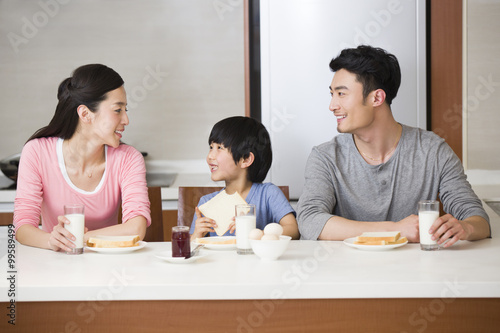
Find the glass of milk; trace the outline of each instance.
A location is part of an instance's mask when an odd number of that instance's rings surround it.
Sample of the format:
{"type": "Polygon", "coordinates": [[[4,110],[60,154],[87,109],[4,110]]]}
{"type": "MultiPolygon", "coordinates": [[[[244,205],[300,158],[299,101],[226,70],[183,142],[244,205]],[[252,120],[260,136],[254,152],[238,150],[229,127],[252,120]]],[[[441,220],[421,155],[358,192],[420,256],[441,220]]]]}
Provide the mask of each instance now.
{"type": "Polygon", "coordinates": [[[420,242],[421,246],[421,250],[431,251],[440,249],[438,243],[430,238],[433,236],[429,234],[429,230],[432,225],[439,216],[439,201],[435,200],[427,200],[423,201],[419,201],[418,205],[419,225],[420,242]]]}
{"type": "Polygon", "coordinates": [[[249,240],[250,231],[256,228],[256,209],[255,205],[235,205],[235,215],[236,237],[236,246],[238,254],[253,254],[249,240]]]}
{"type": "Polygon", "coordinates": [[[85,227],[84,208],[84,204],[72,204],[70,205],[64,205],[64,212],[65,216],[70,222],[70,224],[65,224],[64,226],[70,233],[74,235],[76,239],[74,243],[76,247],[71,250],[66,254],[82,254],[84,250],[84,231],[85,227]]]}

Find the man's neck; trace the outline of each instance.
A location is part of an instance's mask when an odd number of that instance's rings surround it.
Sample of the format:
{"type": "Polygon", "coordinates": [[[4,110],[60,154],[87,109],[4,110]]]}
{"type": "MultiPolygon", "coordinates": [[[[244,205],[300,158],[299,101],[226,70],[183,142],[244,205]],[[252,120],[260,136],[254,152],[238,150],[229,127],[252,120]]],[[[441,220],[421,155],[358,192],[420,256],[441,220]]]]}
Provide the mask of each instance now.
{"type": "Polygon", "coordinates": [[[354,133],[353,138],[358,151],[369,164],[375,165],[384,163],[390,159],[396,148],[402,134],[402,126],[394,120],[391,115],[391,118],[377,124],[359,133],[354,133]]]}

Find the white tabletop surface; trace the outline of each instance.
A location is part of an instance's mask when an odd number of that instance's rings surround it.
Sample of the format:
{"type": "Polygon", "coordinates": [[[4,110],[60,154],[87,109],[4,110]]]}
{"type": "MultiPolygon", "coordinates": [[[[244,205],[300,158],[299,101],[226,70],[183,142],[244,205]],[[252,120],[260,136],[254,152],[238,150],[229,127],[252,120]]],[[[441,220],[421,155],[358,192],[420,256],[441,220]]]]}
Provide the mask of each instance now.
{"type": "MultiPolygon", "coordinates": [[[[491,219],[493,238],[472,242],[462,241],[448,249],[433,252],[421,251],[418,244],[408,244],[400,248],[381,252],[368,252],[348,247],[341,242],[311,241],[292,241],[284,255],[276,261],[266,263],[254,255],[238,256],[234,250],[225,251],[201,250],[206,256],[193,263],[185,264],[171,264],[155,257],[158,252],[170,250],[171,243],[148,243],[145,248],[129,254],[104,254],[89,252],[74,256],[17,244],[15,257],[16,301],[140,300],[259,299],[287,298],[292,299],[313,298],[403,298],[450,297],[454,298],[487,297],[500,298],[500,238],[494,236],[500,234],[500,218],[489,207],[484,206],[491,219]]],[[[6,254],[0,260],[0,266],[5,274],[0,281],[0,302],[8,301],[9,273],[6,254]]],[[[1,247],[8,247],[3,237],[1,247]]],[[[482,194],[487,195],[487,188],[482,194]]]]}
{"type": "MultiPolygon", "coordinates": [[[[136,300],[257,299],[291,298],[407,298],[436,297],[500,297],[500,243],[493,238],[476,242],[462,242],[450,249],[433,252],[421,251],[418,244],[408,244],[400,248],[382,252],[368,252],[348,247],[341,242],[309,241],[292,241],[284,255],[276,261],[266,262],[253,255],[239,255],[234,251],[203,250],[204,257],[193,263],[183,264],[171,264],[155,257],[156,253],[170,249],[170,243],[148,243],[145,248],[129,254],[102,254],[89,252],[76,256],[18,245],[16,256],[16,301],[136,300]]],[[[0,283],[0,301],[7,301],[8,282],[4,277],[0,283]]],[[[6,255],[0,261],[1,267],[7,267],[6,255]]]]}

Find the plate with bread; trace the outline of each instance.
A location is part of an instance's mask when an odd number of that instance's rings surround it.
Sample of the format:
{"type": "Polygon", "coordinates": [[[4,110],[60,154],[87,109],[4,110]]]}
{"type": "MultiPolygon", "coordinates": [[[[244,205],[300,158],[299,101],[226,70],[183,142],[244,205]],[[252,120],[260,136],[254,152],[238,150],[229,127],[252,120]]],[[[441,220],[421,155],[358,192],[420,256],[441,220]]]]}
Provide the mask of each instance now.
{"type": "Polygon", "coordinates": [[[344,244],[348,246],[362,250],[371,251],[380,251],[389,250],[400,247],[406,245],[408,241],[405,236],[401,237],[400,232],[396,231],[394,232],[365,232],[359,236],[351,238],[344,240],[344,244]]]}
{"type": "Polygon", "coordinates": [[[129,253],[143,248],[148,244],[140,239],[138,235],[131,235],[129,236],[100,236],[90,237],[87,242],[85,249],[88,250],[100,253],[115,254],[129,253]]]}
{"type": "Polygon", "coordinates": [[[205,249],[220,250],[230,250],[236,248],[236,236],[211,236],[213,237],[208,237],[196,238],[195,243],[196,245],[203,244],[205,249]]]}

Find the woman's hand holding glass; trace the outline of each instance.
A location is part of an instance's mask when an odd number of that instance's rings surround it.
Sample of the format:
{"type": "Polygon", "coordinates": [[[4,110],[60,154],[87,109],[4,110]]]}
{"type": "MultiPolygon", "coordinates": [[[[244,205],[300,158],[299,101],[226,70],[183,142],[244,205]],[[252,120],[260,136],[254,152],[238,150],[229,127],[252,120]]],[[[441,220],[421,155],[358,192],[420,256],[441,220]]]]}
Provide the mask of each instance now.
{"type": "MultiPolygon", "coordinates": [[[[63,225],[71,223],[65,216],[58,216],[58,223],[53,229],[51,233],[48,241],[48,245],[50,249],[57,252],[62,250],[67,252],[71,251],[71,249],[75,248],[75,244],[72,242],[76,240],[74,235],[69,232],[63,225]]],[[[89,230],[85,227],[85,233],[89,230]]]]}

